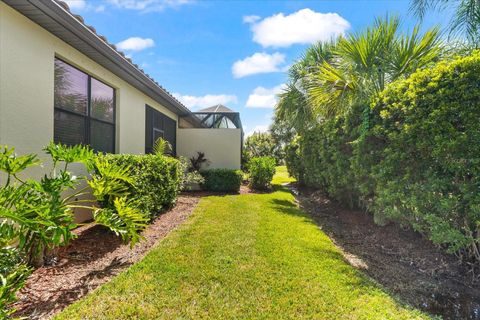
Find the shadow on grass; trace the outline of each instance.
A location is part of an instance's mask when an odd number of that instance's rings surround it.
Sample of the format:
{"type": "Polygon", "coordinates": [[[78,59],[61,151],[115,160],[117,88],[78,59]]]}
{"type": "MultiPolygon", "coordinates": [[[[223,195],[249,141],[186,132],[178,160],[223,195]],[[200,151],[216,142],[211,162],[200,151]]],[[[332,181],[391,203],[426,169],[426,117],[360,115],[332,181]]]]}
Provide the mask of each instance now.
{"type": "MultiPolygon", "coordinates": [[[[353,277],[348,277],[342,280],[342,284],[346,286],[352,285],[361,288],[362,292],[367,293],[374,291],[383,291],[390,294],[393,300],[399,305],[408,309],[416,305],[398,294],[388,286],[388,283],[384,283],[377,277],[368,270],[368,258],[364,263],[363,257],[359,258],[356,254],[347,253],[343,251],[343,244],[341,241],[339,251],[325,249],[318,246],[311,247],[307,246],[302,247],[304,250],[311,251],[322,263],[324,268],[327,258],[329,267],[329,272],[342,275],[356,275],[353,277]]],[[[324,231],[325,225],[315,219],[311,214],[307,213],[303,205],[294,201],[283,199],[270,199],[271,207],[280,213],[302,218],[301,222],[310,224],[319,229],[319,232],[324,232],[333,243],[331,245],[339,245],[332,233],[324,231]]],[[[277,186],[274,188],[278,192],[292,193],[288,186],[277,186]]],[[[334,207],[328,205],[329,210],[334,207]]]]}
{"type": "MultiPolygon", "coordinates": [[[[304,222],[315,224],[342,250],[341,259],[356,268],[359,272],[372,278],[381,286],[383,290],[392,294],[399,304],[414,306],[432,314],[439,315],[446,319],[480,319],[480,297],[479,284],[470,283],[467,279],[468,270],[460,266],[455,258],[442,252],[419,234],[409,230],[405,230],[394,224],[382,227],[375,224],[371,215],[358,211],[348,209],[317,194],[312,197],[311,192],[303,191],[299,194],[295,189],[296,202],[280,199],[272,199],[272,204],[275,209],[282,213],[305,218],[304,222]]],[[[293,193],[286,186],[277,186],[276,191],[293,193]]]]}

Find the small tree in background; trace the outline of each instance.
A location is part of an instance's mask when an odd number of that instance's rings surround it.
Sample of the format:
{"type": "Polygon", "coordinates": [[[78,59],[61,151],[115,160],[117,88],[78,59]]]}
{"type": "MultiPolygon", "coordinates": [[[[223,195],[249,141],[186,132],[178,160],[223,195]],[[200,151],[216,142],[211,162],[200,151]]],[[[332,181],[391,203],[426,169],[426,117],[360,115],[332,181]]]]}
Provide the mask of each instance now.
{"type": "Polygon", "coordinates": [[[284,152],[281,144],[276,141],[273,135],[269,132],[256,132],[247,138],[245,142],[243,158],[243,163],[248,165],[248,163],[252,158],[257,157],[272,157],[275,161],[276,164],[282,164],[284,157],[284,152]]]}

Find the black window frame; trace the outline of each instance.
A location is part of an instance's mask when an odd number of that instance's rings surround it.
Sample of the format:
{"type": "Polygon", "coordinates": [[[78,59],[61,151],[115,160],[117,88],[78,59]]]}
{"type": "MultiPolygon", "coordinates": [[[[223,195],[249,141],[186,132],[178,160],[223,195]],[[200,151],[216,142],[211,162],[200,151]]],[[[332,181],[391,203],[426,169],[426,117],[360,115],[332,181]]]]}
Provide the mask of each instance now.
{"type": "Polygon", "coordinates": [[[177,139],[177,135],[178,125],[177,121],[169,117],[165,114],[147,104],[145,106],[145,153],[148,154],[153,152],[153,145],[155,144],[154,137],[156,132],[161,133],[162,137],[170,143],[172,147],[171,155],[176,156],[177,139]],[[165,135],[167,132],[166,124],[169,122],[174,128],[174,134],[171,142],[165,135]],[[161,121],[161,127],[154,126],[155,116],[160,117],[161,121]]]}
{"type": "MultiPolygon", "coordinates": [[[[55,101],[54,102],[54,116],[56,112],[60,112],[72,115],[79,116],[83,117],[85,126],[84,127],[84,136],[85,145],[89,145],[93,149],[91,141],[91,125],[92,121],[94,121],[113,126],[113,130],[112,153],[116,153],[116,121],[117,123],[116,114],[116,88],[115,88],[101,80],[78,68],[58,57],[55,57],[55,60],[58,60],[73,68],[87,76],[87,113],[85,114],[62,108],[56,106],[55,101]],[[92,98],[91,94],[92,90],[92,78],[99,82],[109,87],[113,90],[113,122],[109,122],[105,120],[95,118],[91,116],[92,110],[92,98]]],[[[61,141],[56,141],[54,133],[54,137],[55,143],[65,143],[61,141]]],[[[93,150],[96,152],[108,153],[101,150],[93,150]]],[[[54,121],[54,131],[55,133],[55,119],[54,121]]]]}

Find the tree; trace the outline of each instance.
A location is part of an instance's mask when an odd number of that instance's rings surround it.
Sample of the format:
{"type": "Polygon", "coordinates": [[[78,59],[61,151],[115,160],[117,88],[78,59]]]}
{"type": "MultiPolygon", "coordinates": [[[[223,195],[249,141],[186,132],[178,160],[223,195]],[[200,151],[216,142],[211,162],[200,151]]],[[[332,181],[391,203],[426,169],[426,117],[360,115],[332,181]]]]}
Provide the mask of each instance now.
{"type": "Polygon", "coordinates": [[[333,50],[333,58],[322,62],[319,66],[307,75],[308,81],[306,81],[308,101],[321,116],[328,117],[344,113],[351,107],[355,105],[368,105],[373,97],[382,91],[387,84],[397,79],[406,77],[418,69],[438,60],[441,53],[441,47],[438,28],[433,28],[421,35],[419,25],[414,27],[411,33],[407,34],[399,32],[400,21],[398,17],[388,18],[382,19],[376,19],[373,25],[360,33],[353,33],[339,39],[333,50]]]}
{"type": "Polygon", "coordinates": [[[321,64],[326,61],[330,61],[334,56],[334,49],[336,46],[336,40],[329,42],[320,42],[309,47],[298,61],[292,65],[288,72],[289,80],[284,90],[279,96],[279,102],[276,104],[274,122],[278,129],[283,128],[282,130],[286,132],[296,132],[300,133],[307,129],[316,122],[316,114],[314,106],[309,103],[307,88],[307,84],[310,74],[316,71],[321,64]]]}
{"type": "Polygon", "coordinates": [[[281,163],[283,159],[283,150],[280,144],[276,142],[272,135],[268,132],[256,132],[245,140],[244,150],[246,161],[255,157],[271,157],[275,158],[277,164],[281,163]]]}
{"type": "Polygon", "coordinates": [[[438,11],[443,10],[451,6],[455,8],[455,12],[450,24],[450,32],[464,34],[469,42],[474,46],[478,48],[480,44],[480,0],[411,0],[411,9],[421,20],[427,11],[432,10],[436,10],[438,11]]]}

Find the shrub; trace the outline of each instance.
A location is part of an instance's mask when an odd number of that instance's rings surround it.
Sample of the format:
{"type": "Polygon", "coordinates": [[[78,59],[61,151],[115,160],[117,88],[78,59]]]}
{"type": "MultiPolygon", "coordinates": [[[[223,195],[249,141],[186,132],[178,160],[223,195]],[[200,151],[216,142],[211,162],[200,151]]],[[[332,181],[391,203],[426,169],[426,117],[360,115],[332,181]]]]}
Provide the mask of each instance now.
{"type": "Polygon", "coordinates": [[[408,226],[426,235],[433,242],[447,248],[449,252],[480,261],[480,159],[480,78],[480,51],[470,56],[440,63],[428,69],[418,71],[408,78],[391,83],[375,100],[370,107],[354,105],[348,113],[322,120],[316,127],[307,129],[299,141],[301,145],[287,147],[287,164],[295,176],[303,168],[305,183],[310,186],[321,188],[331,197],[354,206],[359,205],[372,212],[377,223],[395,221],[408,226]]]}
{"type": "Polygon", "coordinates": [[[82,146],[69,147],[64,145],[52,143],[43,149],[51,156],[53,164],[51,171],[38,180],[20,178],[19,175],[28,168],[40,165],[36,155],[16,155],[13,148],[0,146],[0,171],[4,172],[5,182],[0,188],[0,318],[8,318],[14,311],[9,309],[9,304],[15,300],[15,292],[22,287],[30,271],[27,265],[38,266],[42,264],[45,253],[50,249],[68,244],[76,236],[72,231],[77,225],[73,223],[75,208],[89,209],[93,212],[94,222],[106,226],[119,235],[126,241],[130,241],[132,245],[140,239],[139,233],[145,226],[146,218],[128,198],[128,186],[133,180],[127,173],[129,167],[117,165],[93,156],[93,152],[88,147],[82,146]],[[91,177],[84,176],[76,177],[69,170],[69,165],[75,162],[84,163],[87,169],[97,168],[91,177]],[[97,201],[112,201],[114,205],[110,208],[100,208],[89,199],[80,198],[90,191],[97,201]],[[79,188],[82,183],[85,188],[79,188]]]}
{"type": "Polygon", "coordinates": [[[395,83],[386,89],[372,105],[370,121],[371,130],[369,135],[365,137],[366,154],[375,156],[375,160],[368,169],[374,178],[374,214],[380,218],[394,220],[410,225],[415,229],[424,233],[435,243],[448,246],[450,252],[455,252],[480,259],[480,173],[480,51],[473,55],[450,62],[439,63],[436,67],[417,72],[408,79],[395,83]]]}
{"type": "Polygon", "coordinates": [[[243,155],[244,168],[246,164],[247,168],[250,160],[255,157],[273,157],[275,160],[277,165],[281,164],[284,158],[284,152],[281,143],[275,140],[275,137],[269,132],[254,132],[252,135],[248,136],[245,140],[242,157],[243,155]]]}
{"type": "Polygon", "coordinates": [[[20,252],[16,249],[12,247],[4,247],[0,248],[0,319],[5,319],[12,315],[15,311],[8,306],[16,300],[16,292],[23,287],[25,282],[31,271],[22,261],[20,252]]]}
{"type": "Polygon", "coordinates": [[[323,189],[329,197],[347,204],[350,208],[358,206],[358,191],[354,173],[351,168],[351,161],[353,153],[353,146],[352,142],[357,139],[358,123],[354,120],[359,118],[360,107],[356,107],[351,109],[350,113],[325,120],[313,128],[305,131],[302,139],[301,156],[303,160],[304,172],[304,181],[306,185],[310,187],[323,189]]]}
{"type": "MultiPolygon", "coordinates": [[[[181,187],[182,177],[182,172],[179,160],[166,156],[153,154],[141,155],[119,154],[110,154],[98,156],[108,162],[122,166],[126,166],[130,168],[130,173],[134,178],[128,187],[129,199],[138,204],[138,208],[151,219],[157,216],[158,214],[174,205],[181,187]]],[[[114,203],[110,200],[106,199],[103,203],[106,207],[114,208],[114,203]]]]}
{"type": "Polygon", "coordinates": [[[285,146],[285,161],[289,175],[293,177],[297,180],[299,184],[304,185],[304,164],[301,153],[301,145],[300,136],[296,136],[290,143],[285,146]]]}
{"type": "Polygon", "coordinates": [[[200,172],[205,180],[201,187],[205,190],[211,191],[232,192],[239,192],[242,180],[242,173],[240,170],[224,169],[208,169],[200,172]]]}
{"type": "Polygon", "coordinates": [[[249,168],[250,182],[251,186],[255,189],[264,190],[269,188],[272,180],[275,173],[275,167],[276,163],[274,158],[270,157],[255,157],[250,160],[248,167],[249,168]]]}

